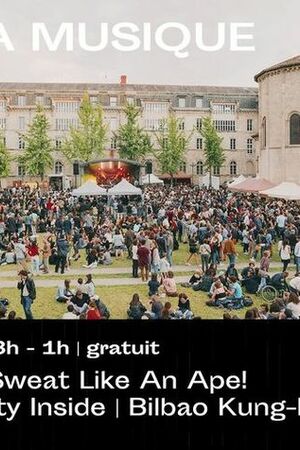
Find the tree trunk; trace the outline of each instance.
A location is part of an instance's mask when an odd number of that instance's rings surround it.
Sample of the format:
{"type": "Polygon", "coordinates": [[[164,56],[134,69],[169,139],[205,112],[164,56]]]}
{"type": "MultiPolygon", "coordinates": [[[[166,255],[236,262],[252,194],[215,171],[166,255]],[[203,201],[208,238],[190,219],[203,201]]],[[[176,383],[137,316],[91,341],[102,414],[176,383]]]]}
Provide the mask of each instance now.
{"type": "Polygon", "coordinates": [[[209,186],[211,189],[212,185],[212,168],[210,168],[209,173],[209,186]]]}

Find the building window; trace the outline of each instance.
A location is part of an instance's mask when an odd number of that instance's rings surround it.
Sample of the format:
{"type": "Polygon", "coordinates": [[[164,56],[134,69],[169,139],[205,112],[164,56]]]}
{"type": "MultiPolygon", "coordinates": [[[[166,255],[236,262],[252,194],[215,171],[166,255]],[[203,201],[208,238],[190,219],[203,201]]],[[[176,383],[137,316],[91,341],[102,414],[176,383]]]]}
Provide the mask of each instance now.
{"type": "Polygon", "coordinates": [[[198,161],[196,167],[196,174],[199,175],[203,175],[204,171],[204,166],[202,161],[198,161]]]}
{"type": "Polygon", "coordinates": [[[226,121],[228,120],[214,120],[213,123],[216,130],[216,131],[221,132],[229,132],[236,131],[236,122],[232,120],[226,121]]]}
{"type": "Polygon", "coordinates": [[[253,132],[253,119],[248,119],[247,122],[247,131],[251,132],[252,130],[253,132]]]}
{"type": "Polygon", "coordinates": [[[37,95],[35,101],[36,105],[38,105],[43,106],[45,102],[44,100],[44,96],[42,95],[37,95]]]}
{"type": "Polygon", "coordinates": [[[261,139],[262,144],[262,148],[266,148],[267,142],[267,131],[266,127],[267,127],[266,121],[266,117],[264,117],[262,121],[262,141],[261,139]]]}
{"type": "Polygon", "coordinates": [[[203,99],[202,97],[198,97],[197,99],[196,97],[196,108],[203,108],[203,99]]]}
{"type": "Polygon", "coordinates": [[[6,118],[0,118],[0,129],[6,129],[6,118]]]}
{"type": "Polygon", "coordinates": [[[203,139],[201,138],[197,138],[196,141],[196,146],[197,150],[202,150],[203,148],[203,139]]]}
{"type": "Polygon", "coordinates": [[[71,127],[76,128],[78,128],[79,124],[79,123],[78,119],[67,119],[63,118],[65,119],[56,119],[56,130],[59,131],[69,131],[71,127]]]}
{"type": "Polygon", "coordinates": [[[185,124],[184,120],[180,120],[182,121],[179,121],[179,125],[178,126],[179,130],[183,131],[185,128],[185,124]]]}
{"type": "Polygon", "coordinates": [[[215,114],[235,114],[236,110],[236,105],[234,104],[224,104],[220,103],[222,104],[213,104],[212,107],[212,112],[215,114]]]}
{"type": "Polygon", "coordinates": [[[98,97],[96,96],[90,96],[90,99],[89,97],[91,105],[95,105],[98,104],[98,97]]]}
{"type": "Polygon", "coordinates": [[[26,96],[24,95],[18,95],[17,98],[17,104],[19,107],[23,107],[26,106],[26,96]]]}
{"type": "Polygon", "coordinates": [[[24,130],[25,128],[25,117],[19,117],[18,120],[18,129],[20,130],[24,130]]]}
{"type": "Polygon", "coordinates": [[[54,171],[56,175],[62,174],[63,170],[63,163],[59,161],[56,161],[54,167],[54,171]]]}
{"type": "Polygon", "coordinates": [[[248,154],[252,154],[253,152],[253,139],[249,138],[248,140],[247,138],[247,152],[248,154]]]}
{"type": "Polygon", "coordinates": [[[146,161],[145,166],[145,173],[148,174],[152,174],[153,172],[153,165],[151,161],[146,161]]]}
{"type": "Polygon", "coordinates": [[[184,150],[186,145],[186,139],[182,137],[182,138],[179,139],[179,142],[182,149],[184,150]]]}
{"type": "Polygon", "coordinates": [[[167,149],[168,143],[168,138],[163,138],[162,143],[163,149],[167,149]]]}
{"type": "Polygon", "coordinates": [[[290,118],[290,145],[300,145],[300,114],[296,114],[295,112],[290,118]]]}
{"type": "Polygon", "coordinates": [[[181,108],[185,108],[186,106],[186,99],[182,97],[178,99],[178,107],[181,108]]]}
{"type": "Polygon", "coordinates": [[[197,118],[196,123],[196,129],[199,131],[201,131],[202,127],[202,120],[201,118],[197,118]]]}
{"type": "Polygon", "coordinates": [[[113,149],[117,149],[117,139],[115,138],[111,138],[111,147],[109,148],[113,149]]]}
{"type": "Polygon", "coordinates": [[[62,138],[60,137],[56,137],[55,142],[55,149],[57,150],[61,149],[62,145],[62,138]]]}
{"type": "Polygon", "coordinates": [[[56,102],[55,105],[55,111],[61,113],[76,113],[78,110],[80,106],[80,102],[78,101],[64,101],[60,102],[56,102]]]}
{"type": "Polygon", "coordinates": [[[20,177],[24,177],[26,173],[25,172],[25,167],[22,165],[18,165],[17,172],[18,176],[20,177]]]}
{"type": "Polygon", "coordinates": [[[231,161],[230,166],[230,175],[237,175],[237,163],[235,161],[231,161]]]}
{"type": "Polygon", "coordinates": [[[220,174],[220,168],[218,167],[213,167],[213,175],[215,176],[219,176],[220,174]]]}
{"type": "Polygon", "coordinates": [[[6,101],[2,100],[1,102],[0,100],[0,112],[5,112],[6,110],[6,101]]]}
{"type": "Polygon", "coordinates": [[[110,107],[117,107],[117,97],[113,96],[111,97],[110,98],[110,107]]]}
{"type": "Polygon", "coordinates": [[[230,150],[236,150],[236,140],[235,138],[231,138],[230,141],[230,150]]]}
{"type": "Polygon", "coordinates": [[[135,102],[135,99],[132,97],[127,97],[127,104],[133,106],[134,106],[135,102]]]}
{"type": "Polygon", "coordinates": [[[144,105],[144,109],[145,113],[154,114],[152,113],[159,114],[166,114],[168,111],[168,103],[154,102],[146,102],[144,105]]]}
{"type": "Polygon", "coordinates": [[[25,149],[25,141],[23,137],[21,136],[19,136],[18,141],[18,147],[21,151],[21,149],[25,149]]]}
{"type": "MultiPolygon", "coordinates": [[[[166,126],[162,120],[163,119],[145,119],[144,125],[146,130],[152,131],[156,131],[161,130],[166,126]]],[[[179,125],[180,127],[180,124],[179,125]]]]}
{"type": "Polygon", "coordinates": [[[181,162],[180,165],[179,170],[184,173],[186,173],[187,169],[187,166],[185,161],[181,162]]]}

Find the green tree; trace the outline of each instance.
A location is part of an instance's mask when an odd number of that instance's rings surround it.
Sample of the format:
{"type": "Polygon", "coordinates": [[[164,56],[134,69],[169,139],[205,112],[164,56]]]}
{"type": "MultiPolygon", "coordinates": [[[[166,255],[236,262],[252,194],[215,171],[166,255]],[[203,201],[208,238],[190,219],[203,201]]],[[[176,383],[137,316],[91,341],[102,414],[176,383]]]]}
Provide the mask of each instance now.
{"type": "Polygon", "coordinates": [[[151,152],[152,146],[150,138],[148,134],[140,127],[138,123],[138,119],[140,115],[139,109],[133,105],[127,104],[124,110],[126,118],[126,123],[120,126],[118,130],[114,134],[117,142],[117,146],[119,150],[119,156],[125,159],[137,161],[142,160],[147,154],[151,152]]]}
{"type": "Polygon", "coordinates": [[[210,117],[205,117],[202,121],[202,125],[200,133],[204,140],[204,153],[205,159],[204,164],[209,173],[209,184],[211,187],[212,176],[212,172],[213,168],[221,169],[226,160],[225,154],[221,144],[223,140],[218,134],[214,126],[213,122],[210,117]]]}
{"type": "Polygon", "coordinates": [[[158,144],[158,148],[154,153],[158,162],[161,172],[169,174],[171,178],[172,185],[174,176],[180,169],[181,164],[185,161],[185,154],[188,147],[188,144],[193,133],[187,136],[180,125],[182,121],[180,119],[176,118],[174,114],[170,114],[167,120],[162,121],[161,128],[156,134],[156,139],[158,144]]]}
{"type": "Polygon", "coordinates": [[[48,132],[50,127],[49,122],[41,106],[37,106],[37,112],[28,128],[28,131],[22,136],[25,142],[25,149],[22,155],[16,159],[23,166],[27,174],[34,176],[39,176],[42,181],[47,170],[53,167],[53,160],[52,153],[53,149],[51,141],[48,135],[48,132]]]}
{"type": "MultiPolygon", "coordinates": [[[[10,163],[11,159],[8,151],[5,144],[4,138],[2,134],[0,134],[0,177],[1,177],[5,177],[9,175],[10,169],[10,163]]],[[[0,182],[1,182],[1,178],[0,178],[0,182]]]]}
{"type": "Polygon", "coordinates": [[[93,106],[90,101],[89,95],[85,92],[78,112],[79,126],[77,127],[71,127],[69,137],[63,142],[62,149],[63,154],[70,160],[77,160],[87,162],[103,155],[106,139],[107,126],[104,122],[103,111],[101,105],[93,106]]]}

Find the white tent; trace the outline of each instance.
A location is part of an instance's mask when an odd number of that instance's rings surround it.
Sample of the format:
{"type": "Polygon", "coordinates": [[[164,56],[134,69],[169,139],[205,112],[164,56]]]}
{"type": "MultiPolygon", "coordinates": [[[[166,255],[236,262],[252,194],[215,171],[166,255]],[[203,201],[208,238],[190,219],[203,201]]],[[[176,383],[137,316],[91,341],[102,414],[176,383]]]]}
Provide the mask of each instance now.
{"type": "Polygon", "coordinates": [[[209,174],[206,174],[203,178],[201,183],[199,183],[205,186],[205,187],[209,187],[210,185],[210,180],[211,182],[211,187],[217,190],[220,188],[220,178],[216,176],[211,176],[211,181],[209,174]]]}
{"type": "Polygon", "coordinates": [[[122,179],[120,182],[108,190],[108,195],[111,196],[118,196],[127,195],[131,196],[136,195],[142,195],[142,191],[141,189],[136,187],[130,183],[125,179],[122,179]]]}
{"type": "Polygon", "coordinates": [[[233,181],[229,183],[230,186],[234,186],[246,180],[246,177],[244,175],[240,175],[240,176],[234,179],[233,180],[233,181]]]}
{"type": "Polygon", "coordinates": [[[72,191],[72,195],[77,197],[84,196],[100,196],[107,195],[107,190],[97,185],[96,181],[89,180],[80,187],[72,191]]]}
{"type": "Polygon", "coordinates": [[[152,184],[163,184],[163,180],[159,179],[156,175],[152,174],[150,174],[142,177],[142,183],[143,185],[152,184]]]}
{"type": "Polygon", "coordinates": [[[289,200],[300,200],[300,187],[298,184],[291,182],[283,182],[278,185],[270,189],[259,192],[263,195],[267,195],[269,197],[279,198],[289,200]]]}

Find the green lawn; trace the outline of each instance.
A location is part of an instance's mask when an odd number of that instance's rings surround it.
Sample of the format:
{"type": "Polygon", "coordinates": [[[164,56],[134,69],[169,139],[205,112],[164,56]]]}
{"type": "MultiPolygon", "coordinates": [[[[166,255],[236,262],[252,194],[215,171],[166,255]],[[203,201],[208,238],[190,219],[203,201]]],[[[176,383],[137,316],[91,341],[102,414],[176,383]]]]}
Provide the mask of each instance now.
{"type": "MultiPolygon", "coordinates": [[[[139,286],[97,287],[96,292],[110,309],[112,319],[127,319],[126,312],[130,301],[134,293],[138,293],[145,306],[148,307],[148,301],[147,288],[144,284],[139,286]]],[[[66,311],[66,306],[55,301],[56,288],[37,288],[37,298],[33,304],[32,310],[35,319],[56,319],[61,318],[62,314],[66,311]]],[[[206,307],[205,302],[207,299],[207,294],[200,292],[194,292],[193,290],[178,287],[179,291],[183,291],[189,294],[192,308],[195,315],[199,316],[203,319],[221,319],[225,310],[216,308],[206,307]]],[[[24,318],[23,310],[21,305],[18,290],[3,288],[0,295],[9,298],[10,302],[9,310],[15,310],[20,317],[24,318]]],[[[253,295],[254,306],[259,306],[263,301],[259,298],[253,295]]],[[[244,317],[245,309],[233,312],[240,317],[244,317]]],[[[176,309],[178,300],[174,299],[168,299],[176,309]]]]}

